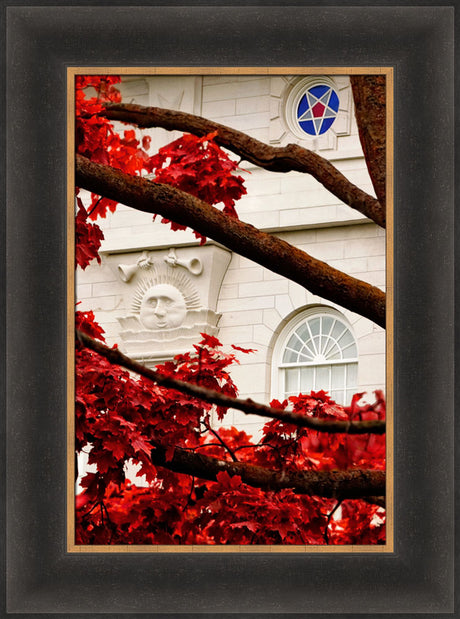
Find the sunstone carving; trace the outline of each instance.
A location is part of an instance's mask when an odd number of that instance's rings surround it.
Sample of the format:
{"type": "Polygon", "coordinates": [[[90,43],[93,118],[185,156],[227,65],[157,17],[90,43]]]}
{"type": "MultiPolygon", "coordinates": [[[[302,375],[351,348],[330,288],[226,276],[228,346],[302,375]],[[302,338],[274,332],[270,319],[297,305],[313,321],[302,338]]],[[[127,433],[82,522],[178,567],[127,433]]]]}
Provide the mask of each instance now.
{"type": "Polygon", "coordinates": [[[130,356],[151,364],[170,358],[175,354],[191,349],[200,339],[200,332],[217,336],[219,316],[215,310],[220,287],[231,257],[230,252],[217,246],[195,247],[146,250],[120,255],[107,256],[108,261],[117,274],[121,293],[125,301],[126,311],[124,316],[116,316],[121,328],[120,334],[122,349],[130,356]]]}

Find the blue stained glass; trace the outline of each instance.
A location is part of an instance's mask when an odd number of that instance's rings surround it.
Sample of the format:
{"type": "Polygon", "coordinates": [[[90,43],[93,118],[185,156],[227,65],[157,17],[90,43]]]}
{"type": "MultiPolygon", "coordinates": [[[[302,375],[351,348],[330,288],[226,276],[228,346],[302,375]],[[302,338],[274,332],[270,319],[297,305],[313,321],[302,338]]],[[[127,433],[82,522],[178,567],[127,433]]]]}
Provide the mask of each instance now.
{"type": "Polygon", "coordinates": [[[330,87],[325,85],[319,85],[313,87],[309,89],[309,92],[315,96],[315,97],[320,98],[328,91],[330,87]]]}
{"type": "Polygon", "coordinates": [[[309,108],[309,104],[306,95],[303,95],[299,103],[298,108],[298,117],[302,116],[308,109],[309,108]]]}
{"type": "Polygon", "coordinates": [[[331,96],[329,102],[329,107],[333,110],[337,112],[339,108],[339,99],[336,92],[333,90],[331,90],[331,96]]]}
{"type": "Polygon", "coordinates": [[[321,134],[325,133],[332,125],[335,120],[335,116],[334,118],[328,118],[323,120],[321,127],[318,133],[321,134]]]}
{"type": "Polygon", "coordinates": [[[297,107],[297,120],[301,129],[309,135],[315,136],[323,134],[331,127],[337,115],[339,107],[339,98],[335,90],[329,86],[325,85],[316,85],[307,90],[300,100],[297,107]]]}
{"type": "Polygon", "coordinates": [[[316,131],[314,125],[312,121],[305,121],[303,122],[299,122],[300,127],[307,133],[311,135],[316,135],[316,131]]]}

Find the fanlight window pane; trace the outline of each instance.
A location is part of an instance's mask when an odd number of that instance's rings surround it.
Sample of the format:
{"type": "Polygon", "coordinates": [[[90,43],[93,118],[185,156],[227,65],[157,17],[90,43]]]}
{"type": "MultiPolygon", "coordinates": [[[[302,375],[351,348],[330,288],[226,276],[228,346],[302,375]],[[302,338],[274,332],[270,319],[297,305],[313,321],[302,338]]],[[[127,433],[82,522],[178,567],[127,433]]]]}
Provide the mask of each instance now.
{"type": "Polygon", "coordinates": [[[353,343],[354,343],[354,339],[352,335],[349,331],[346,331],[338,340],[339,345],[344,349],[345,348],[349,345],[353,343]]]}
{"type": "Polygon", "coordinates": [[[287,347],[292,349],[298,351],[304,346],[304,341],[294,333],[291,337],[288,342],[287,347]]]}
{"type": "Polygon", "coordinates": [[[311,337],[310,332],[306,323],[302,323],[301,326],[296,329],[296,332],[301,339],[303,341],[307,343],[311,337]]]}
{"type": "Polygon", "coordinates": [[[342,351],[343,358],[356,358],[357,356],[357,348],[355,343],[353,343],[349,345],[342,351]]]}
{"type": "Polygon", "coordinates": [[[334,343],[334,346],[330,350],[328,349],[326,356],[328,360],[338,360],[342,358],[342,355],[340,350],[338,346],[334,343]]]}
{"type": "Polygon", "coordinates": [[[312,336],[318,335],[320,331],[320,323],[321,319],[319,318],[314,318],[308,322],[312,336]]]}
{"type": "Polygon", "coordinates": [[[340,338],[340,336],[344,334],[344,333],[349,330],[341,323],[337,321],[336,322],[331,332],[331,336],[336,339],[340,338]]]}
{"type": "Polygon", "coordinates": [[[286,349],[283,356],[283,363],[294,363],[298,361],[298,353],[294,351],[287,349],[286,349]]]}
{"type": "Polygon", "coordinates": [[[327,316],[323,316],[325,317],[322,317],[322,333],[328,335],[329,335],[330,332],[335,321],[332,317],[327,316]]]}

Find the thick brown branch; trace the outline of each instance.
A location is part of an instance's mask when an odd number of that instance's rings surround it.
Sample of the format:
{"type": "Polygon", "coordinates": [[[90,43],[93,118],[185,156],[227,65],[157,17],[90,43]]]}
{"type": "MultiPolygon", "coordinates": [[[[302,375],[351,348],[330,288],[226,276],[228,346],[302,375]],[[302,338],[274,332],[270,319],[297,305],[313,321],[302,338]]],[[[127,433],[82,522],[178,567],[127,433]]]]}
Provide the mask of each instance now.
{"type": "Polygon", "coordinates": [[[357,121],[360,139],[371,179],[380,204],[385,205],[386,201],[386,89],[386,77],[382,75],[354,75],[350,77],[355,105],[355,113],[357,121]]]}
{"type": "Polygon", "coordinates": [[[193,114],[154,107],[146,107],[134,104],[106,103],[105,114],[107,118],[133,124],[143,128],[160,127],[169,130],[179,130],[201,136],[217,131],[216,142],[246,160],[268,170],[278,172],[298,171],[310,174],[328,190],[346,204],[355,209],[381,226],[385,228],[385,210],[377,200],[353,184],[327,160],[313,152],[294,144],[290,144],[284,147],[273,147],[251,137],[244,133],[193,114]]]}
{"type": "Polygon", "coordinates": [[[349,422],[343,421],[331,421],[314,418],[279,409],[272,408],[249,399],[239,399],[193,384],[178,380],[162,374],[143,365],[128,357],[115,348],[111,348],[95,340],[86,334],[77,330],[76,335],[79,342],[86,347],[106,358],[110,363],[120,365],[149,379],[164,387],[170,388],[193,397],[221,406],[238,409],[247,414],[253,414],[278,420],[298,426],[331,433],[363,434],[368,433],[383,434],[385,430],[385,421],[370,421],[349,422]]]}
{"type": "Polygon", "coordinates": [[[298,494],[305,494],[341,500],[350,499],[366,498],[370,501],[376,496],[381,497],[385,495],[385,473],[381,471],[355,469],[347,470],[313,471],[308,470],[300,472],[274,471],[263,467],[240,462],[228,462],[176,447],[172,460],[166,461],[164,449],[158,448],[153,450],[151,456],[153,464],[165,467],[175,472],[182,473],[208,480],[215,481],[219,472],[226,472],[232,476],[239,475],[243,482],[254,487],[270,490],[279,490],[288,487],[298,494]]]}
{"type": "Polygon", "coordinates": [[[250,225],[228,216],[193,196],[171,186],[152,182],[146,179],[129,175],[110,167],[93,162],[77,154],[76,159],[76,184],[80,187],[120,202],[141,211],[158,214],[179,224],[185,225],[218,242],[239,254],[301,285],[312,292],[363,316],[384,327],[385,323],[385,295],[380,289],[346,274],[313,257],[275,236],[265,233],[250,225]]]}

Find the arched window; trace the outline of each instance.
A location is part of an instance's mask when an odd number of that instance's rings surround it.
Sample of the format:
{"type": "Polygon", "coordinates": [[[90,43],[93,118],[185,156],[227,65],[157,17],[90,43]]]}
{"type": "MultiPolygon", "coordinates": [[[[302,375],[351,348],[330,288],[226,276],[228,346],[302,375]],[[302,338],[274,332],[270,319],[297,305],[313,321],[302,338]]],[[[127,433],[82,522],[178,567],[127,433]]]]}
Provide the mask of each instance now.
{"type": "Polygon", "coordinates": [[[296,316],[281,332],[275,354],[278,361],[278,397],[284,398],[301,393],[322,390],[327,391],[336,402],[342,404],[349,404],[357,388],[358,354],[356,342],[350,327],[342,315],[328,308],[312,308],[296,316]]]}

